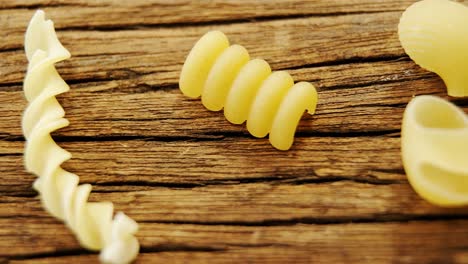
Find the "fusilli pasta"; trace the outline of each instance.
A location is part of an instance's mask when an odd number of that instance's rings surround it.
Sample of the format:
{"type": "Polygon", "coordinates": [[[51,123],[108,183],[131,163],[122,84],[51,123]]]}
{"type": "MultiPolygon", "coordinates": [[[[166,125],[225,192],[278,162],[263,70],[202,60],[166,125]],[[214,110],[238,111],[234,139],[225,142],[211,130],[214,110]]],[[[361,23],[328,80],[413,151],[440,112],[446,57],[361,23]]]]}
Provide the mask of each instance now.
{"type": "Polygon", "coordinates": [[[271,68],[266,61],[259,59],[250,60],[250,56],[245,48],[239,45],[229,45],[229,40],[221,31],[212,31],[207,33],[195,44],[188,56],[182,68],[179,84],[182,92],[187,96],[194,98],[201,96],[203,105],[211,111],[219,111],[224,107],[224,115],[231,123],[241,124],[247,120],[247,129],[254,137],[264,137],[269,133],[269,141],[276,149],[285,150],[290,148],[293,142],[296,129],[300,119],[306,110],[312,115],[315,111],[317,100],[317,92],[314,86],[307,82],[300,82],[295,84],[289,73],[283,71],[271,72],[271,68]]]}
{"type": "Polygon", "coordinates": [[[49,133],[69,125],[68,120],[64,118],[65,111],[54,96],[68,91],[69,87],[56,71],[54,64],[70,57],[70,53],[62,45],[56,35],[53,23],[50,19],[46,21],[44,12],[39,10],[32,18],[28,27],[25,38],[25,51],[29,63],[24,83],[24,94],[29,103],[23,115],[22,126],[26,142],[24,157],[26,170],[38,176],[33,186],[39,193],[43,205],[49,213],[65,222],[68,227],[74,232],[82,246],[91,250],[101,250],[100,261],[107,263],[128,263],[135,258],[139,250],[139,244],[134,234],[139,230],[136,222],[121,212],[117,213],[113,219],[113,204],[109,202],[87,202],[92,186],[88,184],[78,185],[80,177],[61,168],[61,164],[71,158],[71,154],[56,144],[49,133]]]}

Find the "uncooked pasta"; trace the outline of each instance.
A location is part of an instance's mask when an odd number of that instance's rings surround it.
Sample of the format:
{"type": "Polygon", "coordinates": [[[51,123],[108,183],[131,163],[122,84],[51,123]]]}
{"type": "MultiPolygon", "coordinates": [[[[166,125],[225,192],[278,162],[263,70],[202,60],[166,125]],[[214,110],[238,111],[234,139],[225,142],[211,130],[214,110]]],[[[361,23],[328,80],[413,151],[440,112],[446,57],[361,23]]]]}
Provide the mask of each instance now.
{"type": "Polygon", "coordinates": [[[446,100],[434,96],[425,95],[414,98],[408,105],[405,111],[403,120],[401,141],[403,162],[409,181],[417,193],[430,202],[442,206],[455,206],[468,205],[468,118],[462,110],[446,100]]]}
{"type": "Polygon", "coordinates": [[[468,8],[461,3],[445,0],[423,0],[413,4],[402,14],[398,28],[400,42],[408,56],[422,67],[430,71],[437,73],[444,81],[447,87],[448,94],[451,96],[460,97],[468,96],[468,8]]]}
{"type": "Polygon", "coordinates": [[[22,126],[26,142],[24,157],[26,170],[38,176],[33,187],[39,192],[42,204],[49,213],[65,222],[75,235],[82,246],[91,250],[101,250],[100,261],[107,263],[129,263],[137,256],[139,249],[139,243],[135,236],[138,226],[136,222],[124,214],[120,212],[113,217],[113,204],[109,202],[87,202],[92,187],[89,183],[80,185],[78,176],[61,168],[61,164],[71,158],[71,154],[59,146],[52,138],[50,133],[69,124],[68,120],[64,118],[65,111],[54,96],[68,91],[69,87],[56,71],[54,64],[70,57],[70,53],[62,45],[56,35],[53,22],[45,19],[44,11],[37,11],[31,20],[25,36],[25,51],[29,63],[24,83],[24,94],[29,103],[23,115],[22,126]]]}
{"type": "Polygon", "coordinates": [[[307,82],[300,82],[295,84],[291,76],[285,71],[272,72],[268,63],[261,59],[250,60],[250,56],[245,48],[239,45],[230,45],[226,36],[221,31],[212,31],[205,34],[194,46],[188,56],[182,69],[179,83],[181,91],[187,96],[194,98],[201,96],[203,105],[209,110],[218,111],[224,107],[224,115],[231,123],[241,124],[247,120],[247,129],[254,137],[264,137],[269,133],[269,140],[274,147],[281,150],[288,150],[293,143],[295,132],[301,117],[306,110],[310,114],[314,114],[317,102],[317,92],[314,86],[307,82]]]}

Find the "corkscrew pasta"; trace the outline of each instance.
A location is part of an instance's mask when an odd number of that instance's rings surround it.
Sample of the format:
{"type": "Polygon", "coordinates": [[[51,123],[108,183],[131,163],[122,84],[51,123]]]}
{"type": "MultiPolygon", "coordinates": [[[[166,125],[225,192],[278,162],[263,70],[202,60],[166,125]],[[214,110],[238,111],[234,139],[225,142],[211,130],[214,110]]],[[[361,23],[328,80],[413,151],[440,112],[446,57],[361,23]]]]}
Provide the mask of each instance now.
{"type": "Polygon", "coordinates": [[[247,130],[255,137],[264,137],[269,133],[269,140],[274,147],[281,150],[288,150],[293,143],[295,131],[302,115],[307,110],[310,115],[315,112],[317,101],[317,92],[314,86],[307,82],[300,82],[295,84],[291,76],[286,72],[282,71],[272,72],[268,63],[261,59],[250,60],[250,56],[245,48],[239,45],[230,45],[226,36],[221,31],[212,31],[205,34],[193,47],[184,64],[181,72],[179,84],[183,94],[192,98],[202,97],[202,104],[211,111],[220,111],[224,106],[224,114],[228,121],[235,124],[241,124],[247,120],[247,130]]]}
{"type": "Polygon", "coordinates": [[[54,96],[68,91],[69,87],[56,71],[54,64],[70,57],[70,53],[62,45],[56,35],[53,22],[45,19],[44,11],[37,11],[29,23],[25,38],[25,51],[29,63],[24,83],[24,94],[29,103],[23,115],[22,126],[26,142],[24,157],[26,170],[38,176],[33,186],[39,193],[43,206],[49,213],[65,222],[68,227],[74,232],[82,246],[91,250],[101,250],[100,261],[107,263],[128,263],[135,258],[139,250],[139,243],[134,235],[139,227],[136,222],[121,212],[117,213],[113,219],[113,204],[109,202],[87,202],[92,186],[88,184],[78,185],[80,177],[61,168],[61,164],[71,158],[71,154],[56,144],[49,133],[68,125],[68,120],[64,118],[65,111],[54,96]]]}
{"type": "Polygon", "coordinates": [[[409,181],[417,193],[430,202],[442,206],[455,206],[468,205],[468,118],[463,111],[450,102],[434,96],[425,95],[416,97],[410,102],[405,110],[402,127],[402,154],[403,162],[409,181]]]}
{"type": "Polygon", "coordinates": [[[459,97],[468,96],[468,7],[462,4],[454,1],[442,0],[423,0],[413,4],[402,14],[398,28],[400,42],[406,52],[417,64],[426,69],[436,73],[444,80],[449,95],[459,97]]]}

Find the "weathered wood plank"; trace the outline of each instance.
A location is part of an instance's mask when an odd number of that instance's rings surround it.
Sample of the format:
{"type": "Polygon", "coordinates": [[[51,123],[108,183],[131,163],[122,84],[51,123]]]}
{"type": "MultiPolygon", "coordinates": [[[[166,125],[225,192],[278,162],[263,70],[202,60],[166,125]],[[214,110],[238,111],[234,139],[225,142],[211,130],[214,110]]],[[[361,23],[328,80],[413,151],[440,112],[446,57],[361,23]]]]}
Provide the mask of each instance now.
{"type": "Polygon", "coordinates": [[[401,11],[413,2],[412,0],[382,1],[378,2],[367,0],[342,1],[336,0],[326,2],[309,0],[305,1],[282,0],[268,1],[252,1],[248,2],[219,0],[213,1],[189,1],[179,0],[170,2],[161,0],[153,1],[140,0],[128,2],[122,1],[84,1],[80,0],[66,1],[39,1],[35,0],[11,1],[0,1],[0,23],[0,27],[8,36],[8,40],[0,42],[0,49],[6,49],[19,48],[19,41],[31,16],[36,8],[43,8],[55,23],[55,27],[59,29],[80,28],[120,29],[132,27],[151,26],[162,26],[166,25],[170,27],[189,25],[196,23],[211,23],[216,24],[240,21],[250,21],[254,19],[272,19],[295,16],[312,16],[331,15],[351,13],[362,13],[396,11],[401,11]],[[12,44],[12,40],[17,43],[12,44]]]}
{"type": "MultiPolygon", "coordinates": [[[[439,253],[446,248],[438,248],[428,254],[418,253],[414,257],[408,249],[403,256],[390,256],[390,255],[383,257],[378,255],[381,251],[371,253],[361,252],[361,255],[347,254],[347,249],[339,252],[331,251],[316,252],[317,249],[311,251],[307,250],[303,250],[298,252],[292,248],[288,248],[287,250],[267,247],[258,249],[244,248],[222,252],[199,252],[192,250],[189,252],[175,250],[174,252],[141,253],[135,263],[173,263],[178,264],[187,263],[187,259],[192,263],[287,263],[292,260],[297,263],[367,263],[445,263],[446,259],[451,259],[451,263],[464,264],[468,262],[468,254],[462,249],[452,250],[451,253],[439,253]],[[277,249],[273,253],[269,250],[277,249]]],[[[81,255],[79,256],[49,257],[20,260],[15,260],[8,262],[12,264],[39,263],[98,263],[96,255],[81,255]]]]}
{"type": "Polygon", "coordinates": [[[137,0],[130,2],[103,0],[98,1],[94,0],[12,0],[0,2],[0,9],[22,9],[49,8],[48,13],[53,11],[69,24],[88,23],[113,24],[124,23],[120,20],[115,20],[104,19],[115,17],[121,18],[125,17],[128,23],[142,24],[149,23],[170,23],[204,21],[218,20],[227,21],[234,19],[270,16],[314,15],[323,15],[341,13],[370,12],[377,12],[401,10],[413,2],[409,0],[389,1],[382,1],[378,2],[367,0],[354,0],[345,2],[336,0],[326,2],[313,0],[296,1],[288,0],[253,1],[247,2],[223,0],[208,1],[191,1],[177,0],[169,2],[161,0],[137,0]],[[88,18],[88,22],[76,19],[70,16],[82,16],[82,18],[88,18]],[[70,12],[68,16],[58,13],[63,10],[70,12]],[[204,12],[195,14],[193,10],[200,10],[204,12]],[[109,16],[105,16],[106,11],[109,16]],[[135,13],[140,14],[138,17],[135,13]]]}
{"type": "MultiPolygon", "coordinates": [[[[391,137],[311,137],[297,138],[293,151],[283,152],[273,149],[266,139],[262,140],[235,137],[218,140],[196,141],[178,140],[170,142],[158,141],[132,140],[77,142],[64,142],[59,144],[73,154],[73,158],[64,164],[64,168],[77,173],[82,181],[96,184],[113,182],[120,183],[130,182],[165,183],[207,184],[211,182],[257,179],[273,180],[290,179],[309,179],[343,177],[353,180],[368,181],[388,181],[404,179],[400,157],[400,139],[391,137]]],[[[23,172],[22,155],[22,142],[10,142],[0,141],[1,151],[11,154],[2,157],[3,166],[0,167],[0,173],[4,180],[0,184],[6,193],[11,184],[22,185],[28,188],[33,178],[23,172]]]]}
{"type": "MultiPolygon", "coordinates": [[[[386,57],[403,56],[404,53],[398,42],[395,26],[400,16],[400,11],[378,14],[369,14],[347,15],[332,17],[314,17],[266,21],[255,23],[239,23],[224,25],[126,30],[112,31],[74,30],[57,33],[61,41],[74,57],[64,63],[69,71],[76,75],[89,79],[103,78],[112,79],[120,77],[129,78],[151,73],[153,79],[161,78],[169,71],[179,71],[189,51],[196,41],[206,32],[213,29],[223,30],[233,43],[244,45],[253,57],[265,58],[275,70],[341,60],[371,57],[386,57]],[[105,71],[111,66],[114,71],[105,71]]],[[[3,73],[0,77],[0,83],[19,82],[27,64],[22,50],[25,25],[22,30],[16,33],[12,33],[0,43],[0,50],[18,48],[18,51],[0,52],[0,67],[3,73]]]]}
{"type": "MultiPolygon", "coordinates": [[[[185,263],[189,258],[191,263],[224,263],[228,262],[285,263],[293,259],[299,263],[434,263],[456,263],[461,260],[466,260],[468,227],[466,219],[456,221],[447,221],[369,224],[317,225],[267,226],[263,227],[251,226],[193,225],[142,223],[139,235],[143,250],[147,252],[140,255],[137,263],[153,262],[158,263],[185,263]]],[[[77,244],[61,224],[54,222],[37,222],[26,219],[20,222],[10,219],[0,219],[0,224],[12,226],[11,232],[5,234],[0,242],[7,250],[4,255],[9,256],[16,254],[38,254],[46,252],[66,252],[77,248],[77,244]]],[[[10,263],[78,263],[87,262],[95,263],[97,259],[96,255],[86,255],[37,258],[13,261],[10,263]]]]}
{"type": "MultiPolygon", "coordinates": [[[[259,225],[306,223],[329,223],[386,221],[452,217],[468,217],[468,208],[455,209],[441,208],[431,205],[418,197],[406,182],[390,184],[374,184],[343,181],[317,183],[297,182],[283,182],[223,184],[217,184],[213,181],[210,185],[198,187],[159,187],[148,185],[138,186],[142,191],[128,191],[133,186],[103,186],[95,185],[97,191],[91,194],[90,201],[113,201],[117,211],[123,211],[139,222],[193,223],[202,224],[259,225]]],[[[27,218],[38,222],[52,218],[43,210],[38,197],[14,197],[6,196],[1,199],[0,218],[11,219],[20,219],[27,218]]]]}
{"type": "MultiPolygon", "coordinates": [[[[151,55],[134,54],[128,50],[114,56],[113,52],[121,52],[114,47],[122,47],[122,41],[131,41],[113,31],[116,38],[105,46],[108,55],[98,55],[102,50],[93,55],[79,57],[78,65],[64,63],[65,67],[61,68],[64,79],[79,80],[118,79],[110,81],[95,83],[80,83],[72,86],[79,94],[68,93],[64,98],[64,106],[72,123],[71,127],[59,132],[64,135],[92,136],[99,135],[125,135],[134,134],[151,136],[172,135],[187,136],[187,131],[194,128],[192,120],[201,120],[199,125],[195,126],[199,133],[218,131],[238,132],[246,130],[241,126],[233,126],[227,123],[221,114],[208,112],[202,108],[199,102],[189,101],[176,92],[151,93],[124,95],[115,92],[133,93],[137,92],[156,91],[163,87],[176,86],[179,70],[185,54],[178,53],[180,57],[177,63],[177,52],[169,52],[155,59],[151,55]],[[160,63],[169,70],[156,69],[148,70],[147,61],[153,64],[160,63]],[[93,91],[112,92],[112,97],[106,95],[86,94],[81,91],[93,91]],[[161,120],[160,128],[156,130],[148,127],[149,121],[161,120]],[[104,131],[95,127],[110,127],[112,131],[104,131]],[[95,66],[95,60],[99,60],[99,71],[95,66]],[[67,100],[77,104],[68,106],[67,100]],[[98,111],[103,107],[110,111],[98,111]],[[178,63],[178,67],[167,67],[178,63]],[[123,69],[122,65],[132,65],[123,69]],[[83,70],[83,64],[87,70],[83,70]]],[[[436,93],[444,91],[441,82],[434,78],[432,81],[426,80],[408,83],[403,82],[393,85],[363,87],[346,92],[330,91],[321,92],[318,113],[312,118],[312,126],[307,119],[300,124],[299,131],[328,132],[383,131],[399,129],[402,110],[401,105],[405,104],[411,96],[420,93],[436,93]],[[390,104],[379,101],[383,97],[390,98],[390,104]],[[345,102],[351,98],[357,99],[358,103],[351,101],[345,102]],[[354,114],[361,118],[348,118],[354,114]],[[364,93],[363,97],[355,96],[364,93]]],[[[370,63],[358,63],[291,70],[297,81],[304,80],[314,81],[321,90],[339,87],[365,86],[370,84],[391,82],[397,80],[419,79],[434,76],[418,68],[411,61],[390,61],[370,63]]],[[[19,136],[21,132],[16,122],[25,105],[23,104],[15,103],[13,107],[9,103],[1,104],[9,110],[4,123],[0,122],[0,130],[5,135],[19,136]]],[[[4,75],[6,82],[19,82],[23,75],[24,67],[18,67],[24,62],[24,56],[16,52],[10,52],[17,55],[12,58],[18,62],[1,68],[9,68],[10,72],[4,75]]],[[[86,43],[84,50],[96,49],[96,44],[102,37],[103,32],[93,32],[97,36],[77,39],[76,43],[86,43]]],[[[1,102],[18,102],[22,96],[2,93],[0,97],[1,102]]],[[[338,30],[342,25],[336,21],[331,28],[325,27],[326,31],[338,30]]],[[[156,44],[165,48],[178,46],[176,41],[170,45],[156,44]]],[[[272,52],[277,53],[283,50],[280,45],[272,52]]],[[[350,21],[359,23],[359,15],[350,21]]],[[[325,60],[330,54],[315,58],[325,60]]],[[[7,87],[6,91],[20,88],[7,87]]],[[[126,33],[135,35],[135,31],[129,31],[126,33]]],[[[149,42],[144,40],[144,46],[148,46],[149,42]]],[[[349,15],[341,19],[349,20],[349,15]]],[[[294,67],[295,63],[287,65],[294,67]]]]}
{"type": "MultiPolygon", "coordinates": [[[[66,116],[71,122],[70,126],[55,133],[59,136],[143,136],[168,137],[192,137],[197,138],[228,133],[242,133],[248,136],[245,125],[233,125],[226,120],[222,112],[211,112],[205,109],[199,100],[189,99],[182,95],[178,89],[169,89],[135,92],[88,92],[72,84],[72,91],[58,97],[66,112],[66,116]]],[[[298,133],[327,133],[340,134],[347,133],[386,132],[399,130],[404,108],[413,96],[420,94],[435,94],[446,98],[444,84],[437,77],[419,80],[388,83],[343,89],[333,89],[320,91],[316,114],[312,116],[305,114],[298,127],[298,133]]],[[[5,113],[0,122],[0,135],[18,137],[22,135],[20,120],[26,104],[21,91],[0,92],[0,111],[5,113]]],[[[109,91],[133,86],[130,81],[114,81],[95,83],[92,89],[109,91]]],[[[464,107],[466,99],[457,101],[464,107]]]]}

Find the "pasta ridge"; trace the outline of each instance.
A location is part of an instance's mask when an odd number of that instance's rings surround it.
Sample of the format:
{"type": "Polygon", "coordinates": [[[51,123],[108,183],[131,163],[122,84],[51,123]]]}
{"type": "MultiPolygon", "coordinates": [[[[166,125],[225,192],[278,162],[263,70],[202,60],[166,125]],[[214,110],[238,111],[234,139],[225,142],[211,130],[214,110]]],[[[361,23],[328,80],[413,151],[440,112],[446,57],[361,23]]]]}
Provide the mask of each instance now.
{"type": "Polygon", "coordinates": [[[224,114],[227,120],[235,124],[241,124],[247,121],[247,129],[253,136],[261,138],[269,134],[269,141],[276,149],[287,150],[292,146],[296,129],[303,114],[306,110],[311,115],[315,113],[318,97],[315,87],[307,82],[300,82],[295,84],[290,74],[284,71],[272,72],[270,65],[264,59],[250,59],[250,55],[244,47],[239,45],[231,45],[225,34],[219,31],[210,31],[203,36],[194,46],[187,57],[182,69],[179,82],[180,89],[184,95],[193,98],[201,97],[203,105],[211,111],[219,111],[224,108],[224,114]]]}
{"type": "Polygon", "coordinates": [[[79,184],[79,177],[61,168],[61,164],[71,158],[71,154],[59,146],[52,138],[50,134],[54,131],[67,126],[69,122],[65,117],[65,111],[55,97],[68,91],[69,87],[56,70],[54,64],[67,59],[71,56],[68,50],[62,46],[56,35],[53,22],[45,19],[45,12],[38,10],[29,23],[25,38],[25,52],[29,62],[23,88],[28,105],[23,115],[22,122],[23,133],[26,139],[24,159],[26,170],[38,176],[33,185],[34,189],[38,191],[44,208],[55,217],[63,221],[73,232],[82,246],[91,250],[101,250],[100,261],[107,263],[127,263],[132,261],[139,252],[139,243],[135,236],[139,225],[132,219],[121,212],[116,213],[113,219],[113,204],[109,202],[88,202],[88,197],[93,187],[89,184],[79,184]]]}

